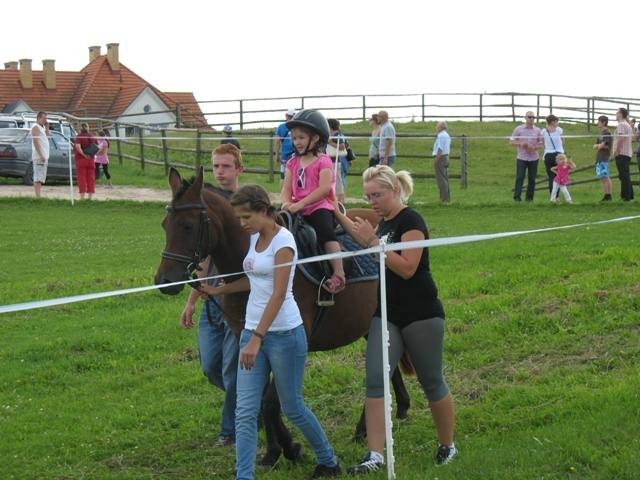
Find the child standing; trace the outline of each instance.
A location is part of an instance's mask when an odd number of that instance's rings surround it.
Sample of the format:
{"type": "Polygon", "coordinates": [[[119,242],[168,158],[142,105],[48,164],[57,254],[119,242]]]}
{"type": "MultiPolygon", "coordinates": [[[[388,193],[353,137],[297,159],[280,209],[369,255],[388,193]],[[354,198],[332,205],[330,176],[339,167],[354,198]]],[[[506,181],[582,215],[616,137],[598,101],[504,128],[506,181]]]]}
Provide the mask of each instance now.
{"type": "MultiPolygon", "coordinates": [[[[315,110],[301,110],[286,124],[291,132],[292,139],[295,150],[294,155],[287,163],[281,196],[283,201],[282,208],[292,213],[300,213],[316,232],[319,244],[323,245],[326,253],[336,253],[341,250],[334,231],[334,207],[332,202],[335,198],[335,177],[331,158],[323,152],[330,135],[328,122],[322,114],[315,110]]],[[[331,263],[333,274],[325,283],[325,288],[331,293],[337,293],[345,288],[345,274],[341,259],[332,259],[331,263]]]]}
{"type": "Polygon", "coordinates": [[[110,145],[109,140],[109,133],[107,129],[103,129],[98,132],[97,144],[99,149],[97,154],[95,156],[95,180],[97,181],[100,176],[100,170],[101,166],[107,181],[106,188],[112,188],[111,176],[109,170],[109,160],[108,153],[110,145]]]}
{"type": "Polygon", "coordinates": [[[604,195],[601,201],[605,202],[613,200],[611,195],[612,189],[609,168],[609,160],[613,143],[613,138],[608,128],[608,117],[603,115],[598,118],[597,126],[601,132],[594,147],[596,151],[596,165],[595,163],[596,176],[601,182],[603,189],[604,195]]]}
{"type": "Polygon", "coordinates": [[[555,175],[553,182],[552,190],[550,198],[551,202],[556,203],[557,199],[558,191],[562,193],[567,203],[573,203],[567,187],[569,183],[569,173],[576,168],[575,164],[563,154],[558,154],[556,158],[557,165],[552,167],[551,170],[555,175]]]}

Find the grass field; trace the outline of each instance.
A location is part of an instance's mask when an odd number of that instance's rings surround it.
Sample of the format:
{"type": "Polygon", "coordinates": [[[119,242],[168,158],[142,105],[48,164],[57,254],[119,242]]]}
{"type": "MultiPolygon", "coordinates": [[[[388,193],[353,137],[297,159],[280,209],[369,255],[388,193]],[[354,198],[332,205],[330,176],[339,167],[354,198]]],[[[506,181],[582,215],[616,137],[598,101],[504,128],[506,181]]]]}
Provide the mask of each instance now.
{"type": "MultiPolygon", "coordinates": [[[[431,462],[436,447],[433,425],[415,379],[408,380],[413,402],[409,420],[394,424],[397,479],[634,479],[640,469],[640,369],[640,220],[447,247],[431,250],[432,267],[447,312],[446,375],[457,403],[457,443],[461,455],[452,465],[436,469],[431,462]]],[[[153,292],[0,316],[0,479],[173,479],[232,478],[234,451],[212,448],[218,429],[222,394],[209,385],[199,370],[194,332],[180,329],[177,321],[187,293],[172,298],[153,292]]],[[[0,199],[0,305],[151,284],[163,243],[163,204],[126,202],[69,203],[55,200],[0,199]]],[[[532,205],[512,203],[514,155],[506,140],[469,139],[469,188],[462,191],[454,180],[452,205],[439,205],[434,180],[417,180],[413,203],[429,222],[432,238],[564,225],[640,214],[637,202],[601,205],[598,184],[569,187],[577,204],[550,206],[543,191],[532,205]]],[[[364,449],[349,441],[363,402],[364,344],[359,342],[341,350],[310,355],[305,387],[306,399],[327,430],[345,466],[359,459],[364,449]]],[[[166,187],[163,169],[149,166],[143,173],[134,163],[111,167],[117,184],[166,187]]],[[[509,135],[514,124],[452,123],[451,133],[475,136],[509,135]]],[[[258,477],[278,480],[306,478],[314,465],[309,453],[300,466],[283,462],[274,471],[258,477]]],[[[567,149],[580,167],[593,161],[592,138],[567,140],[567,149]]],[[[400,139],[399,149],[415,153],[428,153],[432,141],[400,139]]],[[[399,132],[433,132],[433,124],[403,124],[399,132]]],[[[399,163],[412,171],[429,171],[427,159],[399,163]]],[[[361,196],[358,177],[349,178],[349,196],[361,196]]],[[[243,182],[258,181],[275,192],[264,176],[244,175],[243,182]]],[[[567,133],[586,134],[585,127],[569,127],[567,133]]],[[[387,478],[384,472],[368,478],[387,478]]]]}

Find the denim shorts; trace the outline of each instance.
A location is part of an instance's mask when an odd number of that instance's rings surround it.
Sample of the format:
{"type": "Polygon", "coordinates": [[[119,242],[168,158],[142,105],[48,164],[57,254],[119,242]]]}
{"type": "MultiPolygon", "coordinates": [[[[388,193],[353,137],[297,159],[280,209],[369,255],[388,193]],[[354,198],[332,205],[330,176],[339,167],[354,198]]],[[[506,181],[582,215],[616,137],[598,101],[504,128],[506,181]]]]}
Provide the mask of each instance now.
{"type": "Polygon", "coordinates": [[[610,176],[609,170],[609,166],[608,162],[597,162],[595,166],[596,177],[599,179],[603,179],[611,177],[610,176]]]}

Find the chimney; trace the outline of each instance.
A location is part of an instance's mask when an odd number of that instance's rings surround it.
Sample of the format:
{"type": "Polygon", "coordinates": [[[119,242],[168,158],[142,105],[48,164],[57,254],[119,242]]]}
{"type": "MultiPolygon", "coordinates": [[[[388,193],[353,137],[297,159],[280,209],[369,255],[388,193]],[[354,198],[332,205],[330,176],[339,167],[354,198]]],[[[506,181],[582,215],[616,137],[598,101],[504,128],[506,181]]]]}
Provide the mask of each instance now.
{"type": "Polygon", "coordinates": [[[108,43],[107,46],[107,59],[112,70],[116,71],[120,69],[119,54],[119,43],[108,43]]]}
{"type": "Polygon", "coordinates": [[[55,64],[55,60],[51,59],[47,59],[42,61],[43,65],[43,74],[44,84],[46,89],[56,89],[56,79],[55,64]]]}
{"type": "Polygon", "coordinates": [[[101,47],[99,46],[90,46],[89,49],[89,61],[90,63],[94,60],[99,56],[101,55],[101,47]]]}
{"type": "Polygon", "coordinates": [[[4,63],[5,70],[9,70],[16,71],[18,70],[18,62],[16,61],[10,61],[4,63]]]}
{"type": "Polygon", "coordinates": [[[33,87],[32,63],[32,59],[19,59],[20,67],[20,79],[22,86],[22,88],[29,89],[33,87]]]}

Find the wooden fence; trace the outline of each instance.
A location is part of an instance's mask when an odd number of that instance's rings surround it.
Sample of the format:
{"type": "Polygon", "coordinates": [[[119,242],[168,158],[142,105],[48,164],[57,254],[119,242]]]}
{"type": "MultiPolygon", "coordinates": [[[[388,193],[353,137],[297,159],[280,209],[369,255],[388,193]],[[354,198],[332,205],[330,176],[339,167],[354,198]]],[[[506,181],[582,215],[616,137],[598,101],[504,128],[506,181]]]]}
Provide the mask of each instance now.
{"type": "MultiPolygon", "coordinates": [[[[625,107],[631,111],[640,110],[640,99],[633,98],[565,95],[558,94],[509,92],[491,93],[427,93],[405,94],[311,96],[237,99],[201,101],[196,104],[204,114],[210,127],[216,128],[229,124],[241,129],[260,127],[273,127],[284,120],[284,111],[290,108],[313,108],[321,110],[326,114],[345,122],[363,121],[379,110],[387,110],[394,121],[466,120],[482,122],[496,120],[516,122],[529,110],[533,111],[540,120],[553,113],[565,122],[592,125],[600,114],[611,117],[619,107],[625,107]]],[[[194,104],[184,103],[177,105],[175,110],[134,114],[126,117],[127,122],[144,124],[144,115],[169,112],[174,114],[177,126],[182,126],[182,110],[193,112],[194,104]]]]}
{"type": "MultiPolygon", "coordinates": [[[[212,148],[205,148],[205,143],[219,142],[223,137],[211,130],[193,129],[169,129],[141,128],[137,129],[137,136],[127,138],[121,136],[122,130],[128,126],[115,122],[111,127],[114,133],[115,153],[121,165],[124,159],[139,162],[142,171],[146,165],[163,166],[166,174],[171,166],[190,169],[197,169],[208,162],[212,148]],[[191,145],[178,147],[171,145],[168,140],[172,134],[180,134],[183,142],[191,145]],[[186,155],[195,161],[192,163],[183,163],[175,157],[186,155]],[[153,160],[149,157],[160,157],[160,160],[153,160]],[[193,140],[186,135],[193,135],[193,140]],[[150,155],[150,150],[156,154],[150,155]],[[126,153],[124,146],[128,146],[126,153]]],[[[279,165],[272,154],[274,147],[274,137],[267,135],[259,138],[261,149],[242,149],[243,156],[266,166],[263,167],[244,167],[245,172],[268,175],[270,183],[279,173],[279,165]]],[[[451,173],[448,177],[460,180],[462,189],[468,186],[468,144],[466,135],[451,136],[459,145],[459,154],[451,155],[449,159],[459,161],[460,173],[451,173]]],[[[397,134],[397,142],[401,142],[405,139],[414,139],[435,138],[435,135],[427,136],[420,134],[397,134]]],[[[410,159],[431,159],[431,155],[403,154],[397,154],[397,160],[410,159]]],[[[354,148],[354,152],[361,161],[355,165],[368,164],[368,152],[354,148]]],[[[368,139],[368,134],[343,132],[349,139],[368,139]]],[[[421,172],[412,172],[413,178],[436,178],[433,174],[421,172]]],[[[348,174],[358,176],[362,174],[362,169],[355,169],[348,174]]],[[[241,141],[243,135],[241,134],[236,137],[241,141]]],[[[256,133],[250,134],[255,139],[256,133]]]]}

